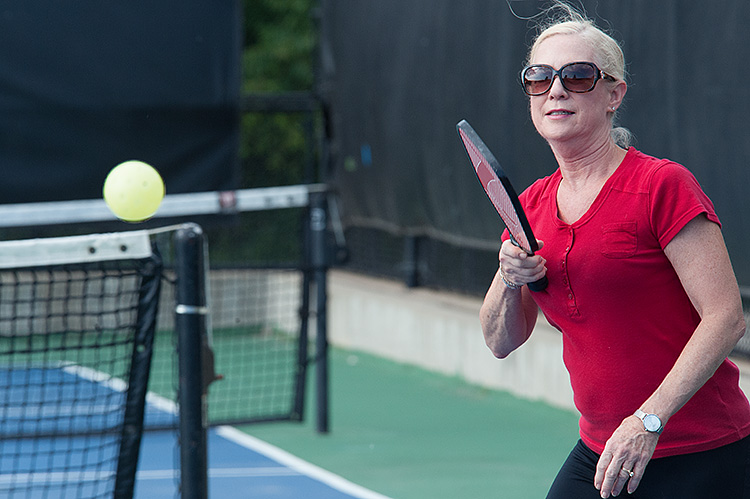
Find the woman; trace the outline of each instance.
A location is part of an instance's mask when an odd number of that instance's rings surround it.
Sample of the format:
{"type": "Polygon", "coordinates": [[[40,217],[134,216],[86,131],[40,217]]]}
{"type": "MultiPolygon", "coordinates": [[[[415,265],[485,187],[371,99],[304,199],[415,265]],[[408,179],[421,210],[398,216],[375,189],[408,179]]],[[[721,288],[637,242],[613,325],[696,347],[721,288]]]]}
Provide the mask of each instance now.
{"type": "Polygon", "coordinates": [[[482,304],[481,321],[487,344],[496,356],[502,359],[530,338],[539,308],[563,336],[563,358],[569,372],[580,419],[580,440],[559,472],[548,498],[616,497],[623,490],[640,498],[750,497],[750,405],[738,385],[738,369],[726,359],[745,330],[740,295],[714,209],[692,175],[684,167],[617,144],[627,133],[613,127],[613,118],[626,93],[623,53],[617,43],[577,12],[566,6],[566,19],[554,23],[541,32],[532,47],[522,79],[535,128],[551,147],[559,167],[553,175],[537,181],[520,196],[542,249],[531,257],[505,239],[499,253],[499,268],[482,304]],[[544,292],[532,293],[524,285],[546,275],[550,284],[544,292]]]}

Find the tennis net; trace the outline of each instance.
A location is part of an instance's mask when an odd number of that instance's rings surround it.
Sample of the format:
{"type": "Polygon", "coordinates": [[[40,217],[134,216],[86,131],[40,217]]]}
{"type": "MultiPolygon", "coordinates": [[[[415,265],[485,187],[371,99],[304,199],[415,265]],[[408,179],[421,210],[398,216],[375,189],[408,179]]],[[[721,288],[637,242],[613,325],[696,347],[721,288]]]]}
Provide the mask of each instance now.
{"type": "Polygon", "coordinates": [[[130,498],[133,494],[161,279],[161,261],[145,232],[0,242],[0,496],[9,498],[44,497],[130,498]]]}
{"type": "MultiPolygon", "coordinates": [[[[326,186],[312,184],[217,192],[167,195],[154,218],[139,226],[150,230],[161,248],[164,264],[161,303],[174,303],[176,278],[169,233],[158,234],[162,227],[189,221],[200,221],[209,243],[207,284],[210,312],[206,352],[214,362],[214,370],[221,379],[212,384],[207,394],[208,424],[212,426],[303,419],[307,373],[311,358],[317,361],[317,429],[327,431],[327,389],[325,319],[325,251],[320,249],[327,241],[326,186]]],[[[130,229],[132,225],[117,221],[101,199],[78,201],[0,206],[0,238],[30,238],[62,233],[67,234],[130,229]]],[[[149,392],[166,410],[146,415],[146,429],[174,428],[177,424],[177,383],[173,310],[162,306],[158,319],[149,392]]]]}

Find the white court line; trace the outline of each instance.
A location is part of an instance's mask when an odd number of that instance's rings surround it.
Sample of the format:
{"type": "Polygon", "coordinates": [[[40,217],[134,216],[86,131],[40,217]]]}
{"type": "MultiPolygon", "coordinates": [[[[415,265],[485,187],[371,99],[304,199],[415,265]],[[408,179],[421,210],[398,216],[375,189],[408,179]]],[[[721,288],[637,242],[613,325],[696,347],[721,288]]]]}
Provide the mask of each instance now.
{"type": "MultiPolygon", "coordinates": [[[[287,467],[279,466],[273,467],[256,467],[234,468],[213,468],[209,470],[209,476],[219,478],[267,477],[286,476],[303,476],[302,474],[287,467]]],[[[137,480],[155,480],[172,479],[178,474],[178,470],[174,469],[164,469],[162,470],[142,470],[137,473],[137,480]]]]}
{"type": "MultiPolygon", "coordinates": [[[[216,428],[217,435],[244,447],[264,455],[289,468],[291,472],[278,468],[209,468],[209,477],[249,476],[292,476],[300,474],[305,475],[329,486],[334,489],[360,499],[392,499],[387,496],[367,489],[331,472],[306,461],[288,452],[230,426],[221,426],[216,428]]],[[[82,377],[104,384],[115,390],[122,391],[126,388],[126,384],[120,380],[108,377],[104,374],[91,369],[76,366],[65,369],[82,377]]],[[[148,403],[166,412],[173,414],[177,414],[177,405],[172,401],[159,395],[150,392],[146,395],[148,403]]],[[[175,470],[154,470],[152,471],[139,471],[137,475],[139,479],[171,478],[175,476],[175,470]]]]}
{"type": "MultiPolygon", "coordinates": [[[[348,494],[360,499],[392,499],[384,495],[372,491],[347,480],[342,477],[310,463],[281,449],[229,426],[221,426],[216,428],[217,435],[228,440],[274,460],[292,470],[290,476],[300,474],[305,475],[344,493],[348,494]]],[[[147,396],[148,402],[155,405],[164,410],[173,414],[177,414],[177,408],[175,403],[161,396],[149,392],[147,396]]],[[[277,477],[285,474],[277,468],[266,468],[260,468],[259,474],[253,474],[252,469],[243,469],[242,473],[250,473],[245,475],[230,475],[233,476],[268,476],[261,473],[275,473],[277,477]]],[[[225,473],[235,473],[237,469],[209,468],[209,477],[229,477],[225,473]]],[[[167,470],[169,478],[174,476],[174,471],[167,470]]]]}
{"type": "Polygon", "coordinates": [[[388,497],[353,483],[338,475],[310,463],[279,448],[257,438],[253,437],[231,426],[221,426],[216,429],[218,435],[270,458],[290,468],[310,477],[344,493],[363,499],[392,499],[388,497]]]}
{"type": "MultiPolygon", "coordinates": [[[[123,392],[127,391],[127,383],[122,380],[110,376],[104,373],[82,366],[64,366],[63,370],[70,373],[93,382],[98,383],[114,391],[123,392]]],[[[176,403],[164,397],[151,392],[147,392],[146,399],[147,403],[153,407],[169,414],[176,415],[178,411],[176,403]]]]}
{"type": "Polygon", "coordinates": [[[65,363],[61,363],[61,368],[63,371],[103,386],[117,392],[125,392],[127,389],[127,383],[120,379],[99,371],[87,367],[76,365],[68,365],[65,363]]]}
{"type": "Polygon", "coordinates": [[[114,478],[114,473],[107,471],[66,471],[64,472],[42,472],[20,473],[8,473],[0,475],[0,490],[8,485],[17,486],[20,484],[26,485],[36,483],[64,483],[72,481],[77,482],[95,482],[107,480],[114,478]]]}

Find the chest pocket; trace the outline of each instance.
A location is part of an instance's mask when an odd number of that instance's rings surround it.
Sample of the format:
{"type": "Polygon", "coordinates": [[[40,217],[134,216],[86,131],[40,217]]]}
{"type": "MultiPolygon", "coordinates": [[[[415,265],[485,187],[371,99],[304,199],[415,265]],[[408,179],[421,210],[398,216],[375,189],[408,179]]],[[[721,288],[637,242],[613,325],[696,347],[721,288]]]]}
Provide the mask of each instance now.
{"type": "Polygon", "coordinates": [[[637,225],[634,220],[629,222],[622,222],[607,224],[602,227],[602,243],[601,250],[604,257],[611,258],[628,258],[634,256],[637,250],[637,225]]]}

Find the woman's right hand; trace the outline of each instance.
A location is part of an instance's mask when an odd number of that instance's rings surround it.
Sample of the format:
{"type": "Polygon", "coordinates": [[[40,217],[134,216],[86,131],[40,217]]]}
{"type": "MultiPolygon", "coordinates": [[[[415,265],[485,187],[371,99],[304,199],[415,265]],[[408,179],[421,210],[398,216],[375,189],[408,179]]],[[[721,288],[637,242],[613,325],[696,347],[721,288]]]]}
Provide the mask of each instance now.
{"type": "MultiPolygon", "coordinates": [[[[531,256],[522,249],[514,244],[509,239],[503,242],[499,254],[499,260],[500,270],[504,280],[513,285],[522,285],[538,281],[544,277],[546,273],[546,261],[542,256],[537,253],[531,256]]],[[[543,246],[543,241],[537,241],[540,250],[543,246]]]]}
{"type": "MultiPolygon", "coordinates": [[[[529,290],[521,286],[540,279],[546,274],[545,259],[539,255],[530,256],[509,241],[504,241],[498,254],[499,267],[482,304],[480,311],[480,319],[486,344],[497,358],[504,358],[521,345],[530,337],[537,319],[538,311],[535,301],[531,298],[529,290]]],[[[540,240],[539,245],[544,245],[540,240]]]]}

